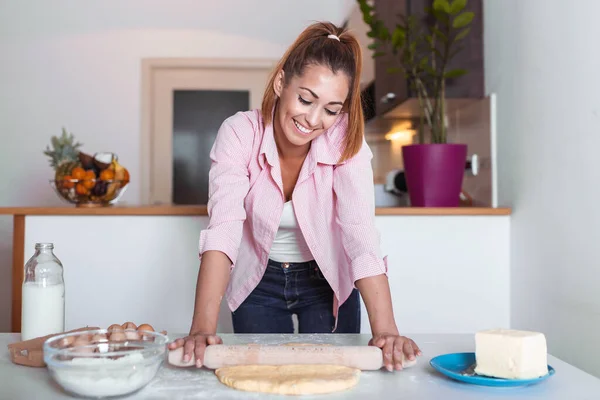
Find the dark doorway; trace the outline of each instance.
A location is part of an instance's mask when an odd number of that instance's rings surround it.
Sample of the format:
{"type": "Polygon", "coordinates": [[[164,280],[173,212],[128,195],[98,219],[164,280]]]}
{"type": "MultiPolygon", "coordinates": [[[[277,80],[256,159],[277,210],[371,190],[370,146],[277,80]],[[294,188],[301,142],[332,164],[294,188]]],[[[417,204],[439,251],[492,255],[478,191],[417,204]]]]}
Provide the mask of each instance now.
{"type": "Polygon", "coordinates": [[[188,90],[175,90],[174,94],[173,115],[173,198],[174,204],[208,204],[208,175],[211,163],[209,155],[219,128],[225,119],[240,111],[245,111],[249,109],[250,95],[248,91],[188,90]]]}

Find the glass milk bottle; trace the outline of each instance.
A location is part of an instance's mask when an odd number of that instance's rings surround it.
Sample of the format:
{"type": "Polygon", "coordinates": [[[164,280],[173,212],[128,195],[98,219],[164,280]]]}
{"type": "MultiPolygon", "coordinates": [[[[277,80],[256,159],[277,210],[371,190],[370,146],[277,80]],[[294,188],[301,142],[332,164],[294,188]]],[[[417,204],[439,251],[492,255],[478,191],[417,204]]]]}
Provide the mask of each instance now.
{"type": "Polygon", "coordinates": [[[54,245],[50,243],[36,243],[35,252],[25,265],[25,276],[22,288],[21,338],[25,340],[56,333],[65,332],[65,288],[63,276],[63,266],[53,252],[54,245]]]}

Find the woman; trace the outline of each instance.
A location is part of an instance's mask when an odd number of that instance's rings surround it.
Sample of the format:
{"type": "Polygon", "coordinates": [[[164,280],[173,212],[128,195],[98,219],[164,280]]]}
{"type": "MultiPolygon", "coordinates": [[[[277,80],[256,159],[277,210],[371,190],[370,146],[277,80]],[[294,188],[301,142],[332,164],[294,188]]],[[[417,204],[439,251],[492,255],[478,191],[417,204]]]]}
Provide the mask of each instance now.
{"type": "Polygon", "coordinates": [[[399,335],[394,319],[385,258],[380,257],[378,233],[374,225],[374,191],[370,150],[364,140],[363,131],[364,126],[359,84],[362,60],[360,45],[352,35],[330,23],[317,23],[308,27],[287,51],[274,70],[265,91],[261,110],[236,113],[222,124],[211,152],[209,214],[211,223],[200,234],[199,250],[201,262],[198,278],[194,314],[189,336],[170,344],[171,350],[184,345],[184,362],[194,354],[200,368],[206,345],[223,343],[216,334],[218,315],[222,297],[226,291],[235,333],[293,333],[292,315],[297,314],[299,333],[360,333],[360,293],[365,303],[373,336],[369,344],[383,349],[385,367],[390,371],[401,369],[402,352],[411,361],[422,352],[412,340],[399,335]]]}

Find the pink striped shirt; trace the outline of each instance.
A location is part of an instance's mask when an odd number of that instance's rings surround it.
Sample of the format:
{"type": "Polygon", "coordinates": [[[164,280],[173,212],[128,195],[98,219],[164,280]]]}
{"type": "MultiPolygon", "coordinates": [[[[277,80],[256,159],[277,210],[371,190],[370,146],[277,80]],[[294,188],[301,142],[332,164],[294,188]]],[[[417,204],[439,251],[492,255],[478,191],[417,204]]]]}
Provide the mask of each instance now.
{"type": "MultiPolygon", "coordinates": [[[[279,160],[272,125],[264,126],[260,110],[235,113],[223,122],[210,153],[212,164],[209,174],[209,193],[208,210],[210,221],[206,229],[200,232],[199,255],[208,250],[217,250],[226,254],[233,263],[226,295],[229,307],[234,312],[258,284],[266,269],[271,245],[277,231],[285,200],[279,160]]],[[[314,258],[334,292],[334,313],[336,321],[339,306],[345,302],[355,287],[354,282],[359,279],[387,273],[386,257],[380,256],[379,233],[374,224],[374,189],[371,162],[372,154],[365,141],[358,155],[338,165],[343,149],[343,141],[347,126],[347,116],[343,113],[326,132],[313,140],[292,195],[292,200],[299,227],[314,258]]]]}

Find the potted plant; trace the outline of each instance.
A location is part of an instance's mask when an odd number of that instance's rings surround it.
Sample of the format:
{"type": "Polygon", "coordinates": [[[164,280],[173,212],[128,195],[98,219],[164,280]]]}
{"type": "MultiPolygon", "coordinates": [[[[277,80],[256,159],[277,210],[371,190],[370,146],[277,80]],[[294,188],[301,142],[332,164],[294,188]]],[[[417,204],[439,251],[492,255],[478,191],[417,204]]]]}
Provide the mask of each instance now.
{"type": "Polygon", "coordinates": [[[419,106],[418,143],[403,146],[402,150],[406,180],[412,206],[429,207],[453,207],[459,205],[467,153],[467,145],[447,143],[446,95],[446,80],[457,78],[467,73],[465,69],[449,69],[450,62],[461,50],[460,42],[469,34],[470,26],[475,14],[465,10],[468,0],[434,0],[431,6],[425,8],[427,18],[419,19],[414,15],[399,15],[398,22],[392,31],[375,14],[373,7],[364,0],[357,0],[364,20],[370,29],[367,35],[375,40],[368,47],[374,51],[373,57],[377,57],[390,50],[399,64],[388,69],[389,73],[403,73],[412,91],[416,96],[419,106]]]}

